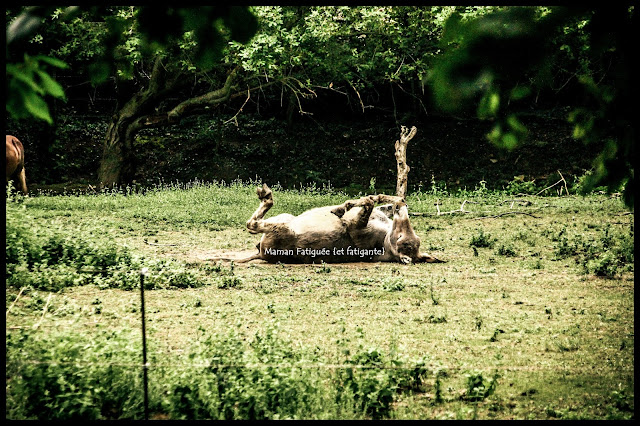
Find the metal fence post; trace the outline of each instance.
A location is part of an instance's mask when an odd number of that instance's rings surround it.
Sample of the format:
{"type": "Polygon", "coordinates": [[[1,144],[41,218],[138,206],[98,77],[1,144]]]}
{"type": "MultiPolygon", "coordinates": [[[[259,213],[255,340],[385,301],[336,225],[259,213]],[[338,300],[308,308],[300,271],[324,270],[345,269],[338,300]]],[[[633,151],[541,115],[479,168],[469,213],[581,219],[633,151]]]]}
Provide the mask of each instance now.
{"type": "Polygon", "coordinates": [[[149,420],[148,405],[148,370],[147,359],[146,336],[145,311],[144,286],[144,278],[148,271],[148,268],[143,268],[140,272],[140,280],[141,302],[142,335],[142,345],[143,367],[143,375],[144,397],[144,416],[145,420],[149,420]]]}

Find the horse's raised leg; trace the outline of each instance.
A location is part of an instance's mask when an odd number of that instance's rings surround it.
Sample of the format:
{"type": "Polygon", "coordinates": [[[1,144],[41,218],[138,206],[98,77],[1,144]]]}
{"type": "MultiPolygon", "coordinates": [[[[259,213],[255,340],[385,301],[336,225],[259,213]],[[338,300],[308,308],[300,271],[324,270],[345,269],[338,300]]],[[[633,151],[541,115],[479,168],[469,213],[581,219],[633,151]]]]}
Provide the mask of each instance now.
{"type": "Polygon", "coordinates": [[[362,207],[360,211],[358,211],[355,217],[347,223],[347,230],[350,232],[357,229],[364,229],[368,223],[375,204],[373,199],[369,197],[364,197],[358,207],[362,207]]]}
{"type": "MultiPolygon", "coordinates": [[[[377,195],[371,195],[355,200],[349,200],[340,205],[336,206],[331,212],[340,218],[349,210],[354,207],[363,207],[371,205],[378,204],[394,203],[404,201],[403,197],[392,196],[381,194],[377,195]]],[[[367,216],[370,215],[371,211],[368,211],[367,216]]]]}
{"type": "Polygon", "coordinates": [[[385,204],[389,203],[394,204],[400,202],[404,202],[404,198],[397,196],[393,196],[381,194],[373,196],[372,196],[375,203],[385,204]]]}
{"type": "Polygon", "coordinates": [[[271,228],[263,223],[264,216],[273,205],[273,201],[272,192],[266,184],[257,188],[256,192],[261,202],[258,208],[247,222],[246,225],[249,232],[254,234],[263,233],[269,230],[271,228]]]}
{"type": "Polygon", "coordinates": [[[354,207],[362,207],[366,204],[369,203],[372,196],[366,196],[368,197],[363,197],[357,200],[347,200],[342,204],[337,206],[331,210],[331,213],[341,218],[342,218],[347,211],[354,207]]]}

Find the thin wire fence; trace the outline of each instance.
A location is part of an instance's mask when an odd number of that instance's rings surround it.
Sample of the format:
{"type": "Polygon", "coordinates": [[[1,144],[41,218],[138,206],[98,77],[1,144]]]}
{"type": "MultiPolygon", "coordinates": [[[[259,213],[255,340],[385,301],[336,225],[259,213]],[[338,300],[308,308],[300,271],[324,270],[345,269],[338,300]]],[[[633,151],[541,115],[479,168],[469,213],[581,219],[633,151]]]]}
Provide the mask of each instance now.
{"type": "MultiPolygon", "coordinates": [[[[147,355],[147,349],[145,311],[144,278],[148,271],[144,267],[140,272],[140,305],[142,349],[141,363],[129,362],[105,362],[45,361],[29,359],[14,359],[6,362],[6,367],[14,368],[29,365],[45,365],[50,367],[61,366],[74,366],[78,368],[97,367],[136,369],[141,368],[143,373],[143,395],[144,419],[148,420],[150,415],[149,406],[149,370],[175,369],[180,367],[183,371],[188,368],[222,370],[226,369],[245,370],[284,369],[288,370],[305,369],[344,370],[348,371],[359,370],[390,370],[411,372],[430,377],[434,379],[438,389],[441,373],[452,374],[459,374],[467,372],[490,372],[494,374],[516,371],[521,372],[537,372],[560,371],[564,373],[584,373],[585,367],[577,367],[541,365],[513,366],[499,365],[480,367],[473,367],[469,366],[455,367],[438,364],[429,365],[418,363],[407,366],[390,364],[366,365],[354,363],[331,363],[295,361],[284,363],[251,362],[241,363],[187,362],[149,362],[147,355]]],[[[16,329],[29,329],[35,332],[39,330],[46,315],[51,301],[52,293],[50,293],[45,304],[41,315],[37,323],[29,327],[7,327],[7,330],[16,329]]],[[[23,287],[5,313],[7,317],[24,291],[23,287]]],[[[630,371],[633,375],[634,367],[630,366],[618,366],[617,371],[630,371]]],[[[98,320],[92,324],[99,324],[98,320]]]]}
{"type": "MultiPolygon", "coordinates": [[[[23,364],[56,366],[75,365],[82,367],[105,367],[142,368],[144,373],[146,386],[148,369],[173,368],[184,367],[219,369],[223,368],[246,369],[277,368],[292,368],[337,370],[343,369],[380,370],[411,370],[422,369],[433,372],[444,371],[451,373],[461,373],[473,370],[482,372],[509,371],[539,372],[544,371],[585,372],[585,367],[578,366],[574,367],[543,365],[498,365],[482,367],[472,366],[455,367],[442,365],[415,365],[411,366],[391,365],[369,365],[346,363],[306,363],[302,362],[280,363],[246,363],[242,364],[226,363],[203,363],[191,362],[185,363],[179,362],[159,363],[147,362],[145,320],[144,285],[144,278],[147,273],[144,269],[140,271],[141,289],[140,309],[142,330],[142,363],[126,363],[110,362],[106,363],[90,362],[57,361],[53,362],[24,359],[16,362],[23,364]]],[[[42,315],[37,323],[31,326],[16,326],[6,327],[7,330],[36,330],[41,327],[59,326],[59,324],[41,324],[47,313],[52,294],[49,295],[43,309],[42,315]]],[[[18,294],[6,312],[7,317],[23,293],[24,288],[21,288],[18,294]]],[[[634,365],[613,368],[617,371],[634,371],[634,365]]],[[[100,324],[100,320],[86,323],[93,325],[100,324]]]]}
{"type": "MultiPolygon", "coordinates": [[[[585,372],[585,367],[547,366],[510,366],[502,365],[486,367],[475,367],[426,366],[411,366],[377,365],[318,363],[255,363],[235,364],[199,363],[195,362],[183,363],[178,362],[168,363],[155,363],[147,362],[146,367],[150,369],[157,368],[182,368],[186,367],[203,368],[231,368],[242,369],[281,368],[328,369],[334,370],[345,369],[380,370],[409,370],[424,369],[430,371],[463,372],[475,370],[486,372],[501,371],[522,371],[529,372],[550,371],[585,372]]],[[[91,366],[106,367],[110,366],[132,368],[142,368],[145,364],[137,363],[125,363],[111,362],[105,363],[93,362],[87,363],[83,362],[63,361],[47,362],[35,360],[19,360],[20,364],[59,366],[65,366],[75,365],[83,367],[91,366]]],[[[624,366],[616,370],[634,371],[634,366],[624,366]]]]}

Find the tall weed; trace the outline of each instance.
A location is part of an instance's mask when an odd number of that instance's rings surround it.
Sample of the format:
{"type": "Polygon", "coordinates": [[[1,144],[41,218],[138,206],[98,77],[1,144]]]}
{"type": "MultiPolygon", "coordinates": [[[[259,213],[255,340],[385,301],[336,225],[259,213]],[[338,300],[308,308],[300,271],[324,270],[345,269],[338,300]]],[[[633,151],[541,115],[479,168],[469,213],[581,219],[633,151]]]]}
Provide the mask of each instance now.
{"type": "Polygon", "coordinates": [[[91,420],[102,419],[124,419],[143,418],[140,370],[132,369],[131,365],[140,364],[140,349],[138,336],[128,331],[116,332],[98,329],[90,336],[61,332],[53,330],[43,333],[21,330],[17,332],[6,333],[6,370],[7,374],[6,393],[7,418],[16,419],[58,420],[79,419],[91,420]]]}
{"type": "MultiPolygon", "coordinates": [[[[317,352],[295,345],[281,333],[277,324],[271,324],[250,339],[233,329],[225,334],[210,335],[202,328],[197,340],[181,356],[169,358],[160,355],[154,344],[149,349],[149,405],[152,418],[189,419],[333,419],[386,418],[390,416],[394,402],[401,393],[420,391],[429,372],[424,359],[410,361],[398,354],[394,347],[388,352],[361,345],[354,354],[344,351],[343,366],[333,367],[317,352]]],[[[74,419],[143,419],[140,341],[138,333],[98,330],[91,336],[61,331],[42,333],[31,329],[8,332],[6,346],[7,370],[7,417],[13,419],[65,420],[74,419]]]]}

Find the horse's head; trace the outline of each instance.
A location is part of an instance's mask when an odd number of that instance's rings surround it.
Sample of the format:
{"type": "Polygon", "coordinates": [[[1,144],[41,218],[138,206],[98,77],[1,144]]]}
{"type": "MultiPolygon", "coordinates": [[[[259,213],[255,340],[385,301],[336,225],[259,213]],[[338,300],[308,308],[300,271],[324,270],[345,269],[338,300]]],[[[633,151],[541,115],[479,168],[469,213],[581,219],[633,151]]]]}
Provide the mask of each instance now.
{"type": "Polygon", "coordinates": [[[388,245],[387,249],[402,263],[420,263],[424,262],[433,263],[442,261],[438,259],[420,251],[420,239],[414,231],[409,219],[407,206],[404,201],[400,201],[393,204],[393,221],[391,230],[388,235],[386,241],[388,245]]]}

